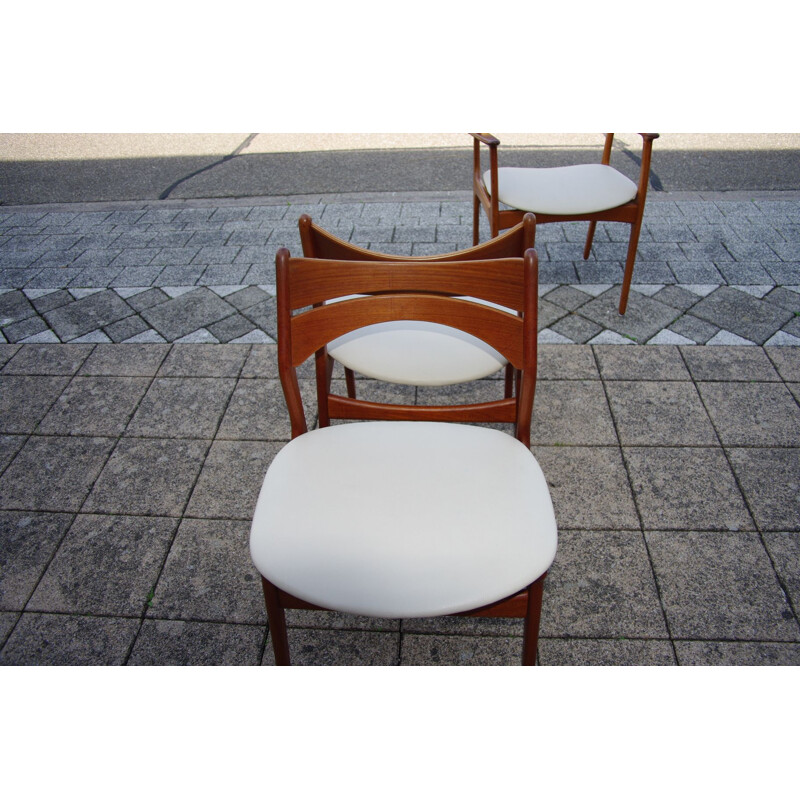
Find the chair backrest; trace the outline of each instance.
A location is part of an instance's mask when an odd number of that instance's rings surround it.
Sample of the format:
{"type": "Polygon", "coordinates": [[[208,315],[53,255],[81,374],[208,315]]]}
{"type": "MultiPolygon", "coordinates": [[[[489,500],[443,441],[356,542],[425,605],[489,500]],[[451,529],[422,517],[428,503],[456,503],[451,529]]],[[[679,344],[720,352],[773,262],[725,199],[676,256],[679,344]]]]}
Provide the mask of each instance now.
{"type": "Polygon", "coordinates": [[[305,214],[300,217],[298,223],[304,256],[308,258],[339,259],[355,261],[367,260],[374,261],[407,262],[411,261],[426,262],[443,261],[447,262],[516,257],[522,257],[526,250],[535,247],[536,218],[532,213],[527,213],[520,222],[497,237],[473,247],[445,254],[413,257],[391,255],[369,250],[352,244],[341,239],[313,223],[311,217],[305,214]]]}
{"type": "Polygon", "coordinates": [[[293,438],[308,431],[296,370],[309,358],[324,351],[328,342],[366,326],[402,320],[411,320],[448,326],[476,337],[502,354],[519,374],[519,389],[515,396],[501,400],[452,406],[391,405],[332,395],[328,398],[337,417],[348,419],[391,419],[514,423],[515,436],[528,446],[536,373],[537,347],[538,259],[535,250],[528,248],[523,257],[462,261],[342,260],[292,257],[284,247],[276,256],[279,370],[291,420],[293,438]],[[465,296],[500,305],[509,311],[459,298],[465,296]],[[337,302],[326,301],[353,295],[359,296],[337,302]]]}

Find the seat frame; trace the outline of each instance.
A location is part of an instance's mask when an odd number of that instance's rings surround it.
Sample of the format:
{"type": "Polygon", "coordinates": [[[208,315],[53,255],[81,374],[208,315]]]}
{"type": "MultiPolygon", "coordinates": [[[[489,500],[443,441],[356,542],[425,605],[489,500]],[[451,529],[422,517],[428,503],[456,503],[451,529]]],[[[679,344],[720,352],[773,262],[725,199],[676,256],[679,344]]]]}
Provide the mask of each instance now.
{"type": "MultiPolygon", "coordinates": [[[[518,376],[517,396],[489,403],[460,406],[396,406],[390,412],[385,404],[370,404],[353,400],[352,408],[367,415],[359,418],[449,421],[514,421],[516,438],[529,448],[537,359],[538,259],[535,250],[528,248],[523,258],[446,263],[396,261],[348,262],[314,259],[293,259],[284,247],[277,253],[278,329],[279,373],[290,417],[292,440],[308,430],[296,369],[314,354],[325,353],[325,344],[346,332],[372,323],[402,319],[417,319],[455,327],[482,338],[506,357],[518,376]],[[515,311],[517,315],[456,298],[451,292],[492,301],[515,311]],[[327,305],[323,301],[352,294],[366,296],[327,305]]],[[[522,665],[535,665],[537,652],[545,572],[522,591],[487,605],[451,616],[503,617],[524,618],[522,665]]],[[[262,576],[262,585],[276,665],[291,664],[285,614],[286,609],[329,610],[284,591],[262,576]]]]}
{"type": "MultiPolygon", "coordinates": [[[[373,261],[397,263],[431,263],[480,260],[513,257],[522,257],[527,250],[535,246],[536,216],[528,211],[508,230],[487,242],[454,252],[429,256],[408,257],[382,253],[366,249],[342,240],[314,223],[308,214],[301,215],[298,224],[304,258],[339,259],[350,261],[373,261]]],[[[332,411],[327,400],[330,394],[333,363],[319,354],[316,363],[316,372],[321,425],[328,425],[330,418],[337,418],[336,400],[332,411]]],[[[352,369],[344,367],[347,396],[352,399],[357,398],[355,374],[352,369]]],[[[504,397],[512,397],[516,381],[514,372],[510,365],[505,370],[504,397]]]]}
{"type": "MultiPolygon", "coordinates": [[[[618,312],[623,315],[626,310],[641,229],[649,179],[653,140],[659,137],[659,133],[639,133],[643,140],[640,171],[636,196],[629,202],[611,209],[574,215],[556,215],[536,213],[537,224],[545,224],[550,222],[589,221],[589,227],[582,258],[589,259],[597,221],[623,222],[632,226],[626,258],[618,312]]],[[[479,238],[480,211],[482,206],[488,218],[492,238],[497,237],[500,231],[518,223],[526,212],[518,209],[501,209],[497,194],[498,178],[498,157],[499,139],[488,133],[471,133],[473,140],[473,244],[477,245],[479,238]],[[488,190],[483,181],[483,170],[481,166],[481,145],[488,146],[489,153],[490,186],[488,190]]],[[[601,164],[610,166],[614,133],[606,133],[601,164]]]]}

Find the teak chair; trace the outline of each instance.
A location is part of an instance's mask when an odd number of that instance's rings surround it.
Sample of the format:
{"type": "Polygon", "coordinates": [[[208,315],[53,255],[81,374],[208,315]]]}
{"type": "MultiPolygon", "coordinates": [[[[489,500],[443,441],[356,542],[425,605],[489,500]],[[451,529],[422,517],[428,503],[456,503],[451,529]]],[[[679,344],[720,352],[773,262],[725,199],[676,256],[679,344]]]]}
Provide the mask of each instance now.
{"type": "Polygon", "coordinates": [[[597,221],[627,222],[631,227],[618,313],[624,314],[626,310],[648,187],[652,146],[659,133],[641,133],[643,144],[638,185],[610,165],[614,133],[607,133],[601,163],[548,168],[498,167],[499,140],[489,133],[472,133],[473,140],[473,242],[477,245],[479,237],[480,207],[484,208],[490,224],[492,237],[497,237],[499,231],[517,223],[526,212],[535,212],[537,223],[576,221],[590,221],[583,257],[589,258],[597,221]],[[484,172],[481,165],[481,144],[489,147],[489,169],[484,172]]]}
{"type": "MultiPolygon", "coordinates": [[[[425,323],[405,321],[378,325],[349,335],[329,344],[327,354],[344,366],[347,396],[356,399],[355,373],[387,382],[417,386],[444,385],[487,377],[505,365],[505,397],[513,394],[514,374],[501,355],[465,334],[425,323]]],[[[313,223],[312,218],[304,213],[298,222],[304,257],[310,258],[429,264],[439,262],[469,261],[522,256],[535,242],[536,219],[533,214],[525,214],[514,227],[488,242],[456,252],[422,257],[405,257],[376,252],[346,242],[313,223]]],[[[330,405],[325,398],[330,396],[332,363],[320,356],[317,360],[317,381],[321,424],[328,424],[329,405],[334,406],[330,414],[337,417],[336,400],[330,405]]]]}
{"type": "Polygon", "coordinates": [[[291,421],[292,440],[278,453],[267,471],[254,512],[250,541],[251,557],[261,575],[276,665],[290,664],[284,609],[321,609],[382,618],[407,618],[461,615],[524,617],[523,664],[535,664],[544,577],[555,556],[557,533],[551,498],[543,473],[528,447],[536,376],[537,257],[531,248],[523,258],[437,263],[369,261],[349,262],[291,257],[285,248],[277,253],[279,371],[291,421]],[[377,406],[358,408],[368,420],[308,430],[296,369],[331,341],[361,327],[397,320],[415,320],[453,327],[487,342],[520,371],[519,389],[515,397],[461,406],[377,406]],[[463,422],[513,422],[515,436],[498,429],[463,422]],[[511,310],[459,299],[450,293],[476,298],[511,310]],[[359,295],[333,304],[325,301],[352,295],[359,295]]]}

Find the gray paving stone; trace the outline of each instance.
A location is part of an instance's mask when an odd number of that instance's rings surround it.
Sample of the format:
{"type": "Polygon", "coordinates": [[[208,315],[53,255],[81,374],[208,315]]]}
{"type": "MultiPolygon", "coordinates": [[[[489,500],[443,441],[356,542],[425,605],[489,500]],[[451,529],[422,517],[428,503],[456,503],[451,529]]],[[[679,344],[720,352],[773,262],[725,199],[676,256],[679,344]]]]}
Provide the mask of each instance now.
{"type": "Polygon", "coordinates": [[[155,590],[148,617],[216,622],[262,624],[267,622],[260,577],[252,563],[249,551],[249,521],[183,519],[155,590]]]}
{"type": "Polygon", "coordinates": [[[58,291],[54,291],[39,297],[31,297],[31,303],[37,313],[41,314],[71,302],[74,300],[68,291],[62,289],[58,291]]]}
{"type": "Polygon", "coordinates": [[[68,436],[64,437],[49,436],[45,437],[31,437],[5,472],[0,487],[0,508],[14,510],[66,512],[79,510],[113,448],[114,440],[109,438],[68,436]]]}
{"type": "Polygon", "coordinates": [[[522,637],[504,637],[476,636],[470,637],[405,634],[402,638],[400,657],[400,664],[404,666],[426,665],[431,666],[514,666],[521,664],[522,648],[522,637]]]}
{"type": "Polygon", "coordinates": [[[571,639],[539,638],[539,662],[541,666],[670,666],[676,663],[672,646],[669,641],[654,639],[632,639],[620,637],[614,639],[571,639]]]}
{"type": "Polygon", "coordinates": [[[27,439],[26,435],[12,435],[2,434],[0,437],[0,474],[8,466],[19,451],[27,439]]]}
{"type": "Polygon", "coordinates": [[[22,345],[4,343],[0,343],[0,368],[2,368],[18,351],[22,345]]]}
{"type": "Polygon", "coordinates": [[[117,616],[138,616],[143,613],[149,592],[154,586],[177,526],[177,520],[151,517],[102,516],[81,514],[77,516],[27,605],[27,610],[34,611],[117,616]]]}
{"type": "Polygon", "coordinates": [[[604,328],[632,338],[636,341],[644,343],[662,329],[670,325],[679,315],[678,311],[655,300],[637,293],[631,292],[626,313],[623,317],[618,312],[619,295],[616,289],[603,294],[581,307],[578,313],[604,328]]]}
{"type": "Polygon", "coordinates": [[[0,430],[5,433],[31,433],[56,401],[69,381],[66,376],[42,376],[0,375],[0,430]]]}
{"type": "Polygon", "coordinates": [[[800,450],[792,448],[733,448],[727,451],[733,468],[760,530],[765,531],[800,531],[800,450]]]}
{"type": "Polygon", "coordinates": [[[618,447],[560,447],[534,446],[532,451],[543,470],[549,486],[555,510],[556,519],[560,529],[617,530],[639,529],[639,523],[620,451],[618,447]]]}
{"type": "Polygon", "coordinates": [[[207,330],[220,342],[225,343],[240,339],[243,336],[256,330],[254,323],[239,314],[232,314],[232,315],[218,322],[208,325],[207,330]]]}
{"type": "Polygon", "coordinates": [[[653,531],[645,534],[671,632],[676,639],[729,639],[749,641],[800,641],[800,630],[780,587],[764,547],[757,533],[687,532],[669,532],[653,531]]]}
{"type": "Polygon", "coordinates": [[[189,344],[174,344],[159,370],[159,377],[207,377],[211,378],[238,377],[251,350],[250,345],[230,345],[212,348],[189,344]]]}
{"type": "Polygon", "coordinates": [[[186,438],[213,438],[235,385],[235,380],[231,378],[167,378],[157,377],[152,383],[127,427],[124,435],[137,437],[186,438]]]}
{"type": "Polygon", "coordinates": [[[129,377],[154,376],[170,350],[170,344],[146,344],[124,343],[122,344],[98,344],[83,364],[78,373],[80,375],[105,375],[129,377]]]}
{"type": "Polygon", "coordinates": [[[211,447],[186,510],[186,516],[208,518],[252,520],[258,495],[268,467],[284,443],[234,441],[216,441],[211,447]]]}
{"type": "Polygon", "coordinates": [[[721,448],[690,447],[624,447],[623,451],[630,475],[631,484],[645,530],[751,530],[753,524],[740,491],[721,448]]]}
{"type": "Polygon", "coordinates": [[[165,440],[128,438],[120,440],[82,507],[83,512],[179,517],[184,509],[201,468],[210,443],[204,440],[185,439],[165,440]]]}
{"type": "Polygon", "coordinates": [[[663,288],[653,295],[654,299],[666,305],[677,309],[682,312],[686,311],[698,302],[699,298],[694,294],[679,286],[673,285],[668,285],[663,288]]]}
{"type": "Polygon", "coordinates": [[[690,314],[686,314],[667,327],[668,330],[685,337],[699,344],[705,344],[715,336],[719,331],[718,327],[695,317],[690,314]]]}
{"type": "MultiPolygon", "coordinates": [[[[382,633],[371,631],[359,631],[316,629],[292,629],[288,631],[290,652],[293,666],[390,666],[399,664],[398,655],[400,649],[400,635],[396,633],[382,633]]],[[[268,639],[262,663],[266,665],[274,665],[274,660],[271,639],[268,639]]]]}
{"type": "Polygon", "coordinates": [[[3,336],[10,342],[23,342],[33,336],[40,334],[49,330],[47,325],[44,320],[36,316],[18,322],[7,325],[2,329],[3,336]]]}
{"type": "Polygon", "coordinates": [[[55,614],[24,613],[0,653],[0,664],[26,666],[91,666],[123,664],[139,628],[139,620],[122,618],[75,616],[55,614]]]}
{"type": "Polygon", "coordinates": [[[131,307],[114,292],[109,290],[92,294],[48,312],[43,315],[60,339],[65,342],[133,315],[131,307]]]}
{"type": "Polygon", "coordinates": [[[560,530],[558,552],[547,577],[544,594],[541,629],[541,636],[592,638],[628,637],[667,638],[667,630],[647,552],[641,531],[580,531],[560,530]]]}
{"type": "Polygon", "coordinates": [[[536,387],[535,410],[531,434],[531,443],[538,445],[617,445],[618,441],[603,387],[599,381],[551,381],[539,380],[536,387]]]}
{"type": "Polygon", "coordinates": [[[134,315],[102,328],[105,335],[113,342],[124,342],[129,339],[150,330],[149,326],[139,315],[134,315]]]}
{"type": "Polygon", "coordinates": [[[711,348],[682,348],[681,353],[695,381],[778,381],[780,377],[773,367],[765,351],[759,348],[728,346],[720,346],[711,348]]]}
{"type": "Polygon", "coordinates": [[[689,380],[690,376],[683,361],[680,351],[676,347],[664,346],[656,348],[621,348],[614,345],[594,345],[592,349],[597,357],[601,375],[604,380],[637,380],[678,381],[689,380]]]}
{"type": "Polygon", "coordinates": [[[13,291],[0,295],[0,327],[4,327],[12,323],[20,321],[36,315],[36,310],[22,291],[13,291]]]}
{"type": "Polygon", "coordinates": [[[548,325],[550,329],[572,341],[577,344],[584,344],[601,332],[603,328],[595,323],[585,319],[577,315],[568,315],[548,325]]]}
{"type": "Polygon", "coordinates": [[[776,367],[781,377],[786,381],[800,381],[800,352],[793,348],[768,347],[764,351],[776,367]]]}
{"type": "MultiPolygon", "coordinates": [[[[539,345],[538,350],[538,358],[537,375],[539,380],[597,380],[600,376],[591,348],[574,345],[539,345]]],[[[534,415],[538,414],[535,408],[534,415]]]]}
{"type": "Polygon", "coordinates": [[[724,446],[800,446],[800,406],[786,387],[777,383],[746,383],[726,382],[722,383],[697,383],[700,394],[724,446]]]}
{"type": "Polygon", "coordinates": [[[74,284],[75,279],[81,274],[82,270],[78,269],[66,268],[53,269],[49,268],[44,268],[31,275],[26,275],[29,279],[24,281],[25,290],[34,289],[52,288],[55,289],[63,289],[74,284]]]}
{"type": "Polygon", "coordinates": [[[5,511],[0,513],[0,610],[23,610],[34,589],[73,519],[72,514],[43,514],[5,511]]]}
{"type": "Polygon", "coordinates": [[[762,538],[768,551],[782,586],[787,594],[797,616],[800,605],[800,575],[797,568],[800,563],[800,534],[789,532],[767,532],[762,534],[762,538]]]}
{"type": "Polygon", "coordinates": [[[723,286],[703,299],[692,308],[692,315],[700,318],[758,344],[762,344],[792,318],[791,313],[772,304],[727,286],[723,286]]]}
{"type": "Polygon", "coordinates": [[[675,641],[675,646],[680,665],[693,666],[795,666],[800,665],[800,645],[791,643],[738,642],[720,641],[675,641]]]}
{"type": "Polygon", "coordinates": [[[712,261],[687,261],[683,262],[671,261],[668,264],[678,284],[721,284],[725,282],[722,275],[712,261]]]}
{"type": "MultiPolygon", "coordinates": [[[[272,344],[267,345],[254,345],[250,351],[241,373],[241,378],[279,379],[277,356],[277,346],[272,344]]],[[[305,370],[304,378],[314,378],[313,359],[301,366],[301,370],[305,370]]]]}
{"type": "Polygon", "coordinates": [[[141,315],[146,321],[169,341],[173,341],[231,315],[233,308],[217,295],[205,287],[200,287],[153,307],[141,310],[141,315]]]}
{"type": "Polygon", "coordinates": [[[179,666],[257,666],[260,662],[266,631],[264,626],[192,622],[177,620],[148,620],[144,621],[128,661],[128,665],[179,666]]]}
{"type": "MultiPolygon", "coordinates": [[[[240,379],[231,397],[217,433],[219,439],[288,441],[291,434],[285,403],[279,381],[256,379],[240,379]]],[[[308,390],[305,394],[307,404],[306,413],[310,424],[315,418],[315,400],[312,396],[312,386],[307,386],[308,390]]]]}
{"type": "Polygon", "coordinates": [[[717,435],[695,387],[690,381],[613,381],[606,385],[610,406],[620,443],[624,445],[656,445],[669,446],[718,445],[717,435]]]}

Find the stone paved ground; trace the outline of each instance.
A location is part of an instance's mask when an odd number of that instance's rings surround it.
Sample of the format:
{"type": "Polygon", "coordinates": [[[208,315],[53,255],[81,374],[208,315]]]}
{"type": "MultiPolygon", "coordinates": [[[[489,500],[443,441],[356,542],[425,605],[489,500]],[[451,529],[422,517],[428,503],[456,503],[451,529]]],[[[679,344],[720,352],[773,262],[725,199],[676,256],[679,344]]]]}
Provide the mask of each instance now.
{"type": "MultiPolygon", "coordinates": [[[[249,559],[247,535],[257,491],[269,462],[290,435],[276,369],[273,258],[281,244],[299,252],[295,219],[304,211],[350,240],[401,253],[431,253],[469,244],[468,204],[454,199],[340,202],[317,198],[301,204],[181,203],[0,210],[0,483],[0,664],[268,664],[272,656],[258,578],[249,559]]],[[[616,315],[621,242],[611,225],[600,231],[592,260],[580,260],[581,226],[542,226],[537,240],[542,259],[540,362],[532,442],[553,494],[560,531],[559,551],[546,587],[539,662],[543,664],[800,664],[800,365],[798,224],[800,199],[772,196],[761,199],[662,197],[650,203],[628,313],[616,315]],[[635,342],[662,346],[617,347],[635,342]]],[[[521,646],[519,622],[483,620],[386,621],[295,612],[290,635],[297,664],[516,664],[521,646]]],[[[472,388],[487,395],[499,391],[499,380],[489,379],[472,388]]],[[[431,401],[431,390],[411,390],[408,401],[431,401]]],[[[377,382],[361,382],[362,393],[387,391],[377,382]]]]}
{"type": "MultiPolygon", "coordinates": [[[[275,339],[274,257],[281,246],[300,252],[297,219],[304,212],[346,240],[385,252],[424,256],[471,245],[471,203],[445,194],[440,199],[370,202],[299,198],[282,201],[209,201],[0,208],[0,341],[26,343],[65,342],[207,342],[266,343],[275,339]]],[[[545,343],[755,344],[800,345],[800,199],[793,193],[773,193],[761,199],[732,199],[730,193],[706,196],[653,194],[647,208],[628,311],[623,318],[616,313],[628,227],[620,224],[599,225],[590,259],[581,259],[585,223],[540,225],[536,240],[541,260],[540,340],[545,343]]]]}

